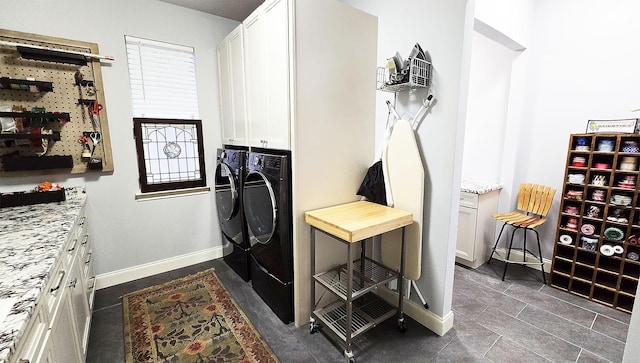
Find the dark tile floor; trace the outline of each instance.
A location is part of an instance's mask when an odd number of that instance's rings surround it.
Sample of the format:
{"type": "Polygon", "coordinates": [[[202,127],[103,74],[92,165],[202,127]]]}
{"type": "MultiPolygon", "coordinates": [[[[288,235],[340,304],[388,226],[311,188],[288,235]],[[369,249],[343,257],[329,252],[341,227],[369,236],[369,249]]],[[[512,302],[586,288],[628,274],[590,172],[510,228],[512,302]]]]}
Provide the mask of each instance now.
{"type": "MultiPolygon", "coordinates": [[[[390,319],[355,339],[354,352],[357,362],[579,362],[621,362],[629,323],[630,315],[566,293],[543,284],[540,275],[527,268],[511,267],[504,282],[500,280],[502,265],[497,261],[474,270],[456,265],[452,308],[454,312],[454,327],[441,338],[408,317],[406,324],[408,330],[403,334],[397,329],[395,319],[390,319]]],[[[96,294],[87,361],[91,363],[106,362],[111,363],[124,362],[122,312],[121,295],[213,267],[218,276],[282,362],[343,362],[342,349],[323,334],[309,334],[307,325],[297,329],[293,324],[283,325],[250,287],[219,259],[100,290],[96,294]]]]}

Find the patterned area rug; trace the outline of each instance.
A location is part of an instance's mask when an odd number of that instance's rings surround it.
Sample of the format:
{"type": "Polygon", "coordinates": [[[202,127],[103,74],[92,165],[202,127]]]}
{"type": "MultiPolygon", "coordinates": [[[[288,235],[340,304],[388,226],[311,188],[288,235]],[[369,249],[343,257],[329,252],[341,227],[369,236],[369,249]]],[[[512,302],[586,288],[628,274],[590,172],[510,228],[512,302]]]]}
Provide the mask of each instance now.
{"type": "Polygon", "coordinates": [[[123,297],[125,346],[126,363],[155,362],[187,363],[194,362],[279,362],[277,358],[265,342],[216,276],[213,269],[205,271],[163,284],[151,287],[128,294],[123,297]]]}

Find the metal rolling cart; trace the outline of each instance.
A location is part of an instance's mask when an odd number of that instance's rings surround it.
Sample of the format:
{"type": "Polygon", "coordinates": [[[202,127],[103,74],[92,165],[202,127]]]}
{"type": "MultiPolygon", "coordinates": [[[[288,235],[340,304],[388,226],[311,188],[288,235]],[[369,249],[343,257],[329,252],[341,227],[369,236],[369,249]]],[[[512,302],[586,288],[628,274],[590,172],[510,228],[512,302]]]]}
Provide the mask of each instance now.
{"type": "Polygon", "coordinates": [[[332,333],[344,342],[344,355],[348,363],[354,363],[355,359],[351,347],[352,339],[397,314],[398,318],[398,326],[402,332],[406,330],[403,312],[403,294],[399,293],[399,299],[397,308],[374,293],[377,288],[393,280],[397,280],[399,291],[403,291],[403,277],[405,261],[405,227],[413,222],[413,213],[365,201],[360,201],[311,211],[305,213],[305,222],[310,225],[310,263],[312,279],[311,290],[311,312],[309,329],[312,334],[320,327],[328,327],[332,333]],[[399,271],[395,271],[366,256],[366,240],[402,227],[402,240],[398,243],[402,251],[399,271]],[[316,231],[322,232],[346,244],[348,256],[347,262],[327,271],[315,273],[315,243],[316,231]],[[335,296],[335,300],[319,308],[315,295],[315,286],[316,282],[335,296]],[[356,246],[360,246],[360,258],[356,259],[356,246]]]}

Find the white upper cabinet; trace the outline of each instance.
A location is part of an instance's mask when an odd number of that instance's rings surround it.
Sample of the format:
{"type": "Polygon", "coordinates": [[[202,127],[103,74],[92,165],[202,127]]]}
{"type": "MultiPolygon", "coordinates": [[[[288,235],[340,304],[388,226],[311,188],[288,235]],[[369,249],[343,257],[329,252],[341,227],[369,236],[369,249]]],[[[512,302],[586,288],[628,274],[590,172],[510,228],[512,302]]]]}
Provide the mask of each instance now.
{"type": "Polygon", "coordinates": [[[222,143],[232,145],[247,145],[247,125],[245,95],[244,45],[242,25],[239,25],[226,37],[217,50],[220,102],[221,106],[222,143]]]}
{"type": "Polygon", "coordinates": [[[250,146],[280,149],[290,149],[290,96],[289,83],[290,79],[289,48],[289,12],[287,0],[271,0],[265,2],[248,17],[244,22],[246,93],[247,110],[248,142],[250,146]]]}

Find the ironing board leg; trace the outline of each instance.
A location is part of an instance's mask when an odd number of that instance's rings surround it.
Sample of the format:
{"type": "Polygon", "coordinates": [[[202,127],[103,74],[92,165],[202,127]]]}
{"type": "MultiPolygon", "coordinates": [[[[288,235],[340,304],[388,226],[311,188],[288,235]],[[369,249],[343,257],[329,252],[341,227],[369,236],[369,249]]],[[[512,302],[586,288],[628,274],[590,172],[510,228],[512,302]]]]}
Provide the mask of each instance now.
{"type": "MultiPolygon", "coordinates": [[[[412,286],[415,290],[420,300],[425,308],[428,309],[428,304],[420,291],[415,281],[416,280],[411,280],[411,282],[410,286],[412,286]]],[[[410,289],[409,290],[410,292],[410,289]]]]}

